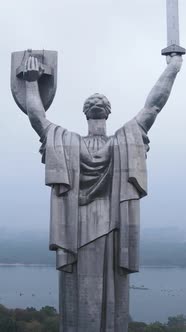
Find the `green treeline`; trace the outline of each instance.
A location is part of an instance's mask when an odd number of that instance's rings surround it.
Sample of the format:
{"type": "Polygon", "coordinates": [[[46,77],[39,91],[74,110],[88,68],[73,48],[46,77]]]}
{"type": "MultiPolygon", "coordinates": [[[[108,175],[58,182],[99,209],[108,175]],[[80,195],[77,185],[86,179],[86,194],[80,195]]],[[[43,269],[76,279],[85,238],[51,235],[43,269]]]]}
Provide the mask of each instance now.
{"type": "MultiPolygon", "coordinates": [[[[24,309],[8,309],[2,305],[0,305],[0,332],[59,332],[59,316],[55,308],[48,306],[46,306],[39,310],[37,310],[33,307],[24,309]]],[[[186,316],[181,315],[174,317],[169,317],[167,324],[162,324],[158,322],[151,324],[146,324],[142,322],[130,322],[128,332],[186,332],[186,316]]]]}
{"type": "Polygon", "coordinates": [[[142,322],[132,322],[129,324],[129,328],[128,332],[186,332],[186,316],[182,315],[179,315],[175,317],[169,317],[168,320],[167,324],[161,324],[160,322],[156,322],[151,324],[146,324],[142,322]]]}
{"type": "Polygon", "coordinates": [[[59,332],[59,317],[57,312],[55,308],[48,306],[43,307],[42,309],[38,311],[34,308],[28,308],[24,310],[22,309],[8,309],[1,305],[0,306],[0,331],[3,332],[59,332]]]}

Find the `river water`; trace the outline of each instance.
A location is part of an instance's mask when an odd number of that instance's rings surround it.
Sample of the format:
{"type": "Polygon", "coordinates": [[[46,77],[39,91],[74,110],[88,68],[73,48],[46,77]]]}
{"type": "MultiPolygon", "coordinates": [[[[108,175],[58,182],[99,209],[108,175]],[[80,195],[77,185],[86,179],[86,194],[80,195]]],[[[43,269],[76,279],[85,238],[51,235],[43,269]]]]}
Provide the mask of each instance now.
{"type": "MultiPolygon", "coordinates": [[[[180,314],[186,314],[186,269],[176,268],[141,268],[140,273],[133,274],[130,279],[130,284],[132,288],[130,290],[130,313],[133,319],[137,321],[152,322],[157,321],[166,322],[168,317],[180,314]]],[[[21,266],[0,266],[0,303],[10,308],[20,307],[18,308],[34,307],[38,309],[45,305],[49,305],[58,308],[58,273],[54,267],[38,266],[21,266]]]]}

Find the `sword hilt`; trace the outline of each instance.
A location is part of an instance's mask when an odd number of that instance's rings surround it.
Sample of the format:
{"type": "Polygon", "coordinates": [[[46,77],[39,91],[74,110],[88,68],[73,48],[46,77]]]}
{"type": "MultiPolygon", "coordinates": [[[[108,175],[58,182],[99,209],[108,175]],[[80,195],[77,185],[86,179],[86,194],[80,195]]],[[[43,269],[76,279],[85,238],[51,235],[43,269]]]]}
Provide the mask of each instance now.
{"type": "Polygon", "coordinates": [[[165,56],[170,55],[173,53],[175,53],[179,55],[184,55],[186,52],[186,50],[178,45],[174,44],[171,45],[165,48],[161,51],[161,54],[165,56]]]}

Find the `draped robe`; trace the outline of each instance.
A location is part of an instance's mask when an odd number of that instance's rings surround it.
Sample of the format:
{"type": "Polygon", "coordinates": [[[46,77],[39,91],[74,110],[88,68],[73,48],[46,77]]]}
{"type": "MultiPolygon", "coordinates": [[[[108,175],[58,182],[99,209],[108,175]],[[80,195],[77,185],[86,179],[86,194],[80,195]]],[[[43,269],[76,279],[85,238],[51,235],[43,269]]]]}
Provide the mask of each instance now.
{"type": "Polygon", "coordinates": [[[146,154],[148,139],[145,133],[134,119],[127,123],[112,136],[108,137],[95,136],[81,137],[77,134],[68,131],[59,126],[51,124],[41,139],[42,144],[41,148],[42,160],[45,164],[46,174],[46,185],[51,186],[50,250],[56,250],[56,262],[57,268],[60,272],[60,298],[61,332],[97,332],[111,331],[123,332],[127,331],[128,300],[128,274],[139,271],[139,199],[147,194],[146,154]]]}

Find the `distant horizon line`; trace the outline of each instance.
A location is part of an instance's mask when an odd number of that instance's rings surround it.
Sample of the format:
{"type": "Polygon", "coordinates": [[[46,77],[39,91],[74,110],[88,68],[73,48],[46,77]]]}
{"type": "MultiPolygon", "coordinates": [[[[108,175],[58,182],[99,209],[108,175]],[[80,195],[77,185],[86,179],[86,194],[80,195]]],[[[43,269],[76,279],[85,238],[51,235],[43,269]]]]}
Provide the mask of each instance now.
{"type": "MultiPolygon", "coordinates": [[[[23,231],[39,231],[43,232],[42,231],[48,232],[49,228],[50,227],[44,228],[46,227],[39,227],[41,228],[36,227],[30,228],[24,228],[19,225],[20,226],[13,226],[15,227],[5,225],[1,225],[0,228],[0,230],[12,231],[16,230],[23,231]]],[[[181,229],[186,228],[186,225],[171,225],[157,226],[159,225],[145,226],[141,225],[141,230],[162,229],[181,229]]]]}

